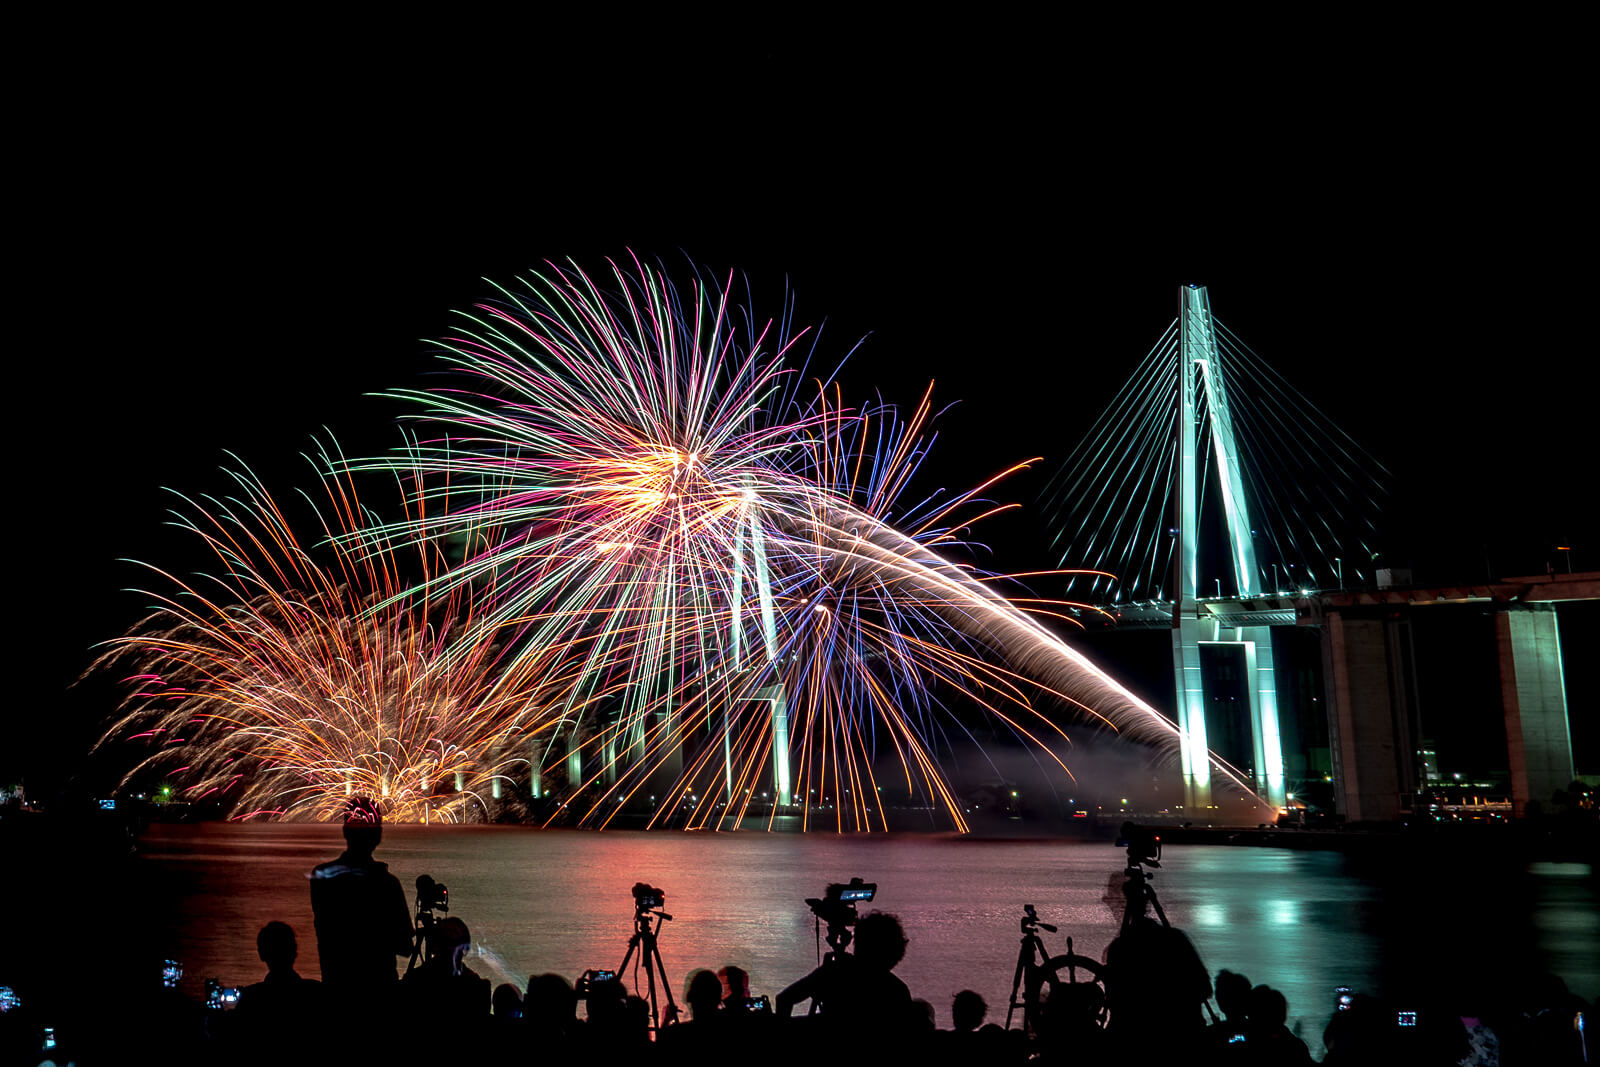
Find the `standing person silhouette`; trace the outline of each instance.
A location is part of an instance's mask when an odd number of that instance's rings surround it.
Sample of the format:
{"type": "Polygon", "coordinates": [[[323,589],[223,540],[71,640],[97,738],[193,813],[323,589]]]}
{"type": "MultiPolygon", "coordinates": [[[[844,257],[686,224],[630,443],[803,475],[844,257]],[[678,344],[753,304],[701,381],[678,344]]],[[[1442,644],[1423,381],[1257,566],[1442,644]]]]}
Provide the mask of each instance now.
{"type": "Polygon", "coordinates": [[[382,838],[381,812],[372,800],[358,796],[345,809],[343,831],[347,848],[337,859],[319,865],[308,875],[323,981],[335,1000],[375,1005],[389,998],[397,981],[397,957],[410,956],[413,931],[405,897],[398,880],[371,856],[382,838]]]}

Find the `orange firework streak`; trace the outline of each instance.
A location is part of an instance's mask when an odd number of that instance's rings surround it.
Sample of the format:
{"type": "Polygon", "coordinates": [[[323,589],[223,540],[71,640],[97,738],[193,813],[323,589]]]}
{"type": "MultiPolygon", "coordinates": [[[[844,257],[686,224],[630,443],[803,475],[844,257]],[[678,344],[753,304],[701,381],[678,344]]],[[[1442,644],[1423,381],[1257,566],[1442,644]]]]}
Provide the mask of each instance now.
{"type": "Polygon", "coordinates": [[[498,645],[473,639],[475,592],[467,588],[433,601],[395,600],[394,596],[441,565],[438,544],[424,540],[403,555],[360,536],[366,512],[350,479],[327,473],[321,481],[328,500],[315,519],[330,543],[318,551],[299,542],[281,508],[250,473],[235,473],[243,498],[215,501],[180,523],[205,541],[223,565],[219,576],[186,581],[152,568],[171,584],[167,593],[153,593],[162,607],[110,645],[91,669],[134,668],[120,716],[100,741],[145,740],[156,747],[124,779],[162,772],[180,782],[175,800],[217,799],[238,818],[329,819],[355,793],[382,799],[388,818],[403,821],[467,819],[482,813],[501,780],[527,762],[521,753],[544,719],[532,662],[505,670],[498,645]]]}

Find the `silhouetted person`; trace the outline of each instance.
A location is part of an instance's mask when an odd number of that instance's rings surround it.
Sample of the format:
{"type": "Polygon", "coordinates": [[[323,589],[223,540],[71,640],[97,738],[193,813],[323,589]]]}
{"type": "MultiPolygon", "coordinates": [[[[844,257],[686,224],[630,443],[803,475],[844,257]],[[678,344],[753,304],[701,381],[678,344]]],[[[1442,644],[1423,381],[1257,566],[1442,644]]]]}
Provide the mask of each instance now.
{"type": "Polygon", "coordinates": [[[620,979],[603,980],[589,983],[586,1003],[588,1020],[580,1044],[580,1056],[594,1062],[611,1063],[624,1063],[648,1050],[649,1006],[635,997],[628,997],[620,979]],[[636,1005],[636,1001],[643,1004],[642,1018],[636,1005]]]}
{"type": "Polygon", "coordinates": [[[698,1022],[714,1022],[721,1005],[722,993],[722,983],[715,973],[701,968],[691,974],[685,986],[684,999],[690,1009],[691,1020],[698,1022]]]}
{"type": "Polygon", "coordinates": [[[1355,994],[1348,1008],[1334,1012],[1324,1032],[1323,1039],[1326,1050],[1322,1064],[1346,1067],[1369,1067],[1390,1062],[1394,1054],[1397,1036],[1393,1015],[1375,998],[1362,994],[1355,994]]]}
{"type": "Polygon", "coordinates": [[[583,1025],[576,1017],[577,998],[571,985],[560,975],[547,973],[529,978],[523,1005],[523,1021],[528,1044],[537,1049],[540,1059],[548,1058],[559,1063],[578,1042],[583,1025]]]}
{"type": "Polygon", "coordinates": [[[776,1014],[786,1018],[796,1004],[809,998],[820,1005],[821,1016],[833,1037],[875,1048],[896,1043],[915,1030],[909,989],[892,971],[903,958],[908,943],[897,916],[875,911],[860,918],[856,925],[854,955],[844,954],[831,960],[779,993],[776,1014]]]}
{"type": "Polygon", "coordinates": [[[744,1003],[750,998],[749,975],[742,969],[731,964],[719,969],[717,973],[724,986],[724,1010],[743,1011],[744,1003]]]}
{"type": "Polygon", "coordinates": [[[262,927],[257,936],[258,955],[269,971],[262,981],[243,988],[234,1014],[233,1041],[239,1057],[251,1062],[293,1062],[316,1057],[323,1040],[327,1006],[321,982],[301,977],[294,967],[298,952],[296,934],[288,924],[274,920],[262,927]]]}
{"type": "Polygon", "coordinates": [[[722,1024],[728,1033],[727,1041],[737,1048],[769,1043],[773,1038],[774,1023],[770,1002],[765,1004],[766,1011],[752,1010],[750,1006],[752,999],[748,973],[733,964],[718,969],[717,975],[723,984],[725,997],[721,1017],[722,1024]]]}
{"type": "Polygon", "coordinates": [[[523,1000],[522,993],[512,983],[502,983],[494,989],[491,999],[492,1013],[496,1019],[520,1020],[522,1016],[523,1000]]]}
{"type": "Polygon", "coordinates": [[[1205,1026],[1203,1006],[1212,993],[1209,975],[1186,935],[1147,916],[1132,921],[1106,949],[1105,988],[1110,1017],[1106,1031],[1115,1052],[1155,1062],[1164,1058],[1176,1061],[1190,1058],[1202,1045],[1205,1026]]]}
{"type": "Polygon", "coordinates": [[[491,1009],[491,983],[466,966],[465,957],[471,946],[470,932],[464,921],[451,915],[434,925],[428,935],[428,958],[408,974],[403,983],[405,1001],[414,1011],[426,1013],[440,1023],[457,1027],[459,1033],[471,1033],[481,1028],[491,1009]]]}
{"type": "MultiPolygon", "coordinates": [[[[1039,1040],[1040,1062],[1070,1064],[1076,1067],[1086,1067],[1107,1062],[1108,1050],[1107,1038],[1101,1024],[1105,1006],[1105,995],[1099,985],[1092,982],[1055,984],[1037,1014],[1036,1025],[1039,1040]]],[[[1150,1062],[1141,1058],[1138,1062],[1150,1062]]]]}
{"type": "Polygon", "coordinates": [[[975,1033],[982,1024],[987,1012],[987,1004],[983,997],[973,990],[964,990],[954,995],[952,1002],[952,1018],[954,1030],[958,1032],[975,1033]]]}
{"type": "Polygon", "coordinates": [[[940,1034],[937,1049],[941,1054],[938,1058],[954,1062],[971,1063],[992,1063],[998,1058],[999,1048],[993,1035],[979,1036],[979,1030],[987,1013],[987,1004],[983,997],[969,988],[956,993],[952,998],[951,1013],[953,1029],[940,1034]]]}
{"type": "Polygon", "coordinates": [[[397,879],[371,855],[382,839],[381,813],[370,799],[357,798],[345,810],[343,833],[347,848],[337,859],[317,866],[309,876],[322,976],[330,996],[345,1004],[368,1006],[387,997],[397,980],[397,957],[409,956],[412,949],[412,926],[404,894],[397,879]]]}
{"type": "Polygon", "coordinates": [[[494,988],[491,1000],[492,1014],[489,1024],[489,1048],[496,1063],[519,1063],[526,1058],[526,1033],[522,1017],[523,1011],[523,995],[512,983],[503,983],[494,988]]]}
{"type": "Polygon", "coordinates": [[[690,974],[684,987],[684,1000],[689,1009],[690,1021],[662,1027],[657,1036],[657,1042],[662,1054],[679,1062],[712,1062],[722,1057],[727,1050],[728,1029],[726,1022],[730,1014],[722,1011],[722,983],[714,971],[698,969],[690,974]]]}
{"type": "Polygon", "coordinates": [[[1509,1064],[1528,1063],[1563,1065],[1583,1062],[1583,1050],[1587,1044],[1589,1062],[1600,1060],[1594,1030],[1595,1022],[1585,1002],[1570,992],[1563,979],[1553,974],[1544,974],[1527,983],[1518,998],[1517,1009],[1501,1033],[1502,1061],[1509,1064]],[[1574,1025],[1577,1012],[1584,1012],[1586,1028],[1582,1036],[1574,1025]]]}
{"type": "Polygon", "coordinates": [[[1288,1005],[1282,993],[1266,985],[1258,985],[1250,991],[1247,1004],[1245,1054],[1242,1062],[1258,1067],[1308,1067],[1313,1062],[1306,1044],[1286,1028],[1288,1005]]]}
{"type": "Polygon", "coordinates": [[[1217,975],[1215,981],[1215,998],[1224,1018],[1214,1022],[1206,1028],[1204,1041],[1207,1062],[1221,1065],[1240,1062],[1244,1054],[1243,1047],[1248,1039],[1246,1028],[1249,1000],[1252,987],[1248,977],[1223,969],[1217,975]]]}

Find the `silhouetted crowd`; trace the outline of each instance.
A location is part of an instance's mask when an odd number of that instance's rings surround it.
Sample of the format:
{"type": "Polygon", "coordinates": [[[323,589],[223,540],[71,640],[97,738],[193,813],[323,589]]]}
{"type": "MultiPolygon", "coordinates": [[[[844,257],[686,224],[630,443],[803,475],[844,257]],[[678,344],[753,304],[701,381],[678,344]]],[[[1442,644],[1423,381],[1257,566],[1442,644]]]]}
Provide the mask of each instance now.
{"type": "MultiPolygon", "coordinates": [[[[382,836],[377,808],[357,802],[345,821],[346,851],[309,876],[322,981],[297,973],[297,933],[283,922],[268,922],[256,937],[265,977],[239,991],[210,989],[204,1006],[177,992],[175,973],[152,964],[148,986],[128,992],[108,1014],[108,1028],[41,1050],[13,1024],[4,1035],[4,1062],[297,1064],[398,1059],[422,1063],[762,1064],[883,1063],[881,1057],[951,1064],[1181,1064],[1297,1067],[1314,1062],[1305,1041],[1288,1029],[1289,1006],[1282,992],[1224,969],[1212,979],[1186,935],[1150,917],[1129,916],[1095,973],[1072,982],[1057,974],[1000,1025],[979,993],[955,993],[948,1009],[950,1029],[938,1029],[935,1005],[916,998],[894,971],[910,944],[897,917],[871,911],[854,922],[854,953],[839,952],[771,999],[752,995],[747,974],[735,965],[690,971],[679,1005],[662,989],[654,1002],[628,991],[620,974],[590,971],[575,983],[548,972],[496,987],[468,967],[471,933],[459,917],[425,923],[419,936],[397,879],[372,855],[382,836]]],[[[1462,1018],[1449,1003],[1422,1003],[1400,1012],[1374,998],[1343,990],[1322,1036],[1326,1065],[1446,1067],[1458,1064],[1552,1067],[1590,1062],[1585,1026],[1594,1009],[1550,976],[1515,990],[1500,1019],[1462,1018]]]]}

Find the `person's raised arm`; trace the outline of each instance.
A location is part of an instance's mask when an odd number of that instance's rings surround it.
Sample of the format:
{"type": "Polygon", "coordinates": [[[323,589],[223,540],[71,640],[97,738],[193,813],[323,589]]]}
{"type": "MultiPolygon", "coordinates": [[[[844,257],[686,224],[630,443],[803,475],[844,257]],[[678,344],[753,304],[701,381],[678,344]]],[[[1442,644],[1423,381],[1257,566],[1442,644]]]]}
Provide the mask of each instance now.
{"type": "Polygon", "coordinates": [[[796,1004],[814,997],[820,987],[821,968],[817,968],[781,991],[777,996],[775,1008],[775,1015],[780,1018],[789,1018],[796,1004]]]}

